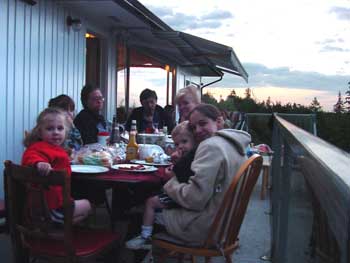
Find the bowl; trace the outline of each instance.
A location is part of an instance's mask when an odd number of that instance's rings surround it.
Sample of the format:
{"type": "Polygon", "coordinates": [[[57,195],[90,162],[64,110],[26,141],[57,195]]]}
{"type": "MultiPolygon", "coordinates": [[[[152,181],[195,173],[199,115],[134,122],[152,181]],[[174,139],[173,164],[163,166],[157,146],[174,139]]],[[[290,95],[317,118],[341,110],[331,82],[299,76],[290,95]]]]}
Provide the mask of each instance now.
{"type": "Polygon", "coordinates": [[[142,133],[138,133],[137,136],[137,143],[140,144],[154,144],[163,147],[165,146],[166,139],[166,135],[164,134],[152,134],[142,133]]]}
{"type": "Polygon", "coordinates": [[[139,144],[139,158],[140,160],[144,160],[149,157],[150,157],[165,153],[164,152],[164,151],[160,146],[153,144],[139,144]]]}

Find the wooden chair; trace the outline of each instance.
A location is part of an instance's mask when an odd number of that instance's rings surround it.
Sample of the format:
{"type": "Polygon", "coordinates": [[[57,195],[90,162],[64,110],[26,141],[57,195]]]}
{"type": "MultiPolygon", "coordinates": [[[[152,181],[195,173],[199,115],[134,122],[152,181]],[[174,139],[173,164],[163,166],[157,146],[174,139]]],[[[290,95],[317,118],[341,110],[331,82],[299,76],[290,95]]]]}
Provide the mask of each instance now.
{"type": "Polygon", "coordinates": [[[48,176],[39,176],[36,169],[14,164],[10,161],[5,161],[5,196],[7,208],[8,224],[13,247],[13,257],[15,262],[28,262],[30,258],[41,258],[46,259],[50,262],[56,261],[71,262],[77,262],[97,256],[114,246],[119,238],[117,234],[104,230],[93,230],[76,227],[72,228],[72,216],[73,212],[72,201],[70,197],[70,178],[65,171],[51,171],[48,176]],[[44,193],[48,187],[57,185],[62,186],[64,215],[65,214],[63,227],[55,225],[51,220],[44,193]]]}
{"type": "Polygon", "coordinates": [[[159,254],[159,262],[163,262],[167,256],[171,256],[178,255],[181,262],[185,255],[190,255],[193,263],[195,260],[195,256],[204,256],[208,263],[213,256],[221,256],[225,257],[226,261],[231,263],[231,257],[233,252],[238,246],[238,235],[252,191],[259,175],[262,165],[262,157],[256,154],[251,157],[240,167],[224,197],[223,201],[209,230],[207,239],[205,241],[203,246],[199,247],[192,247],[182,243],[174,242],[175,239],[170,236],[164,238],[164,235],[154,236],[152,243],[153,247],[161,252],[159,254]]]}
{"type": "Polygon", "coordinates": [[[269,187],[269,183],[270,169],[272,162],[272,155],[263,155],[262,158],[263,158],[262,171],[262,180],[260,198],[262,200],[264,200],[269,187]]]}
{"type": "Polygon", "coordinates": [[[6,221],[2,221],[5,220],[6,216],[6,212],[5,203],[3,199],[0,199],[0,221],[1,219],[0,224],[0,233],[6,232],[6,221]]]}

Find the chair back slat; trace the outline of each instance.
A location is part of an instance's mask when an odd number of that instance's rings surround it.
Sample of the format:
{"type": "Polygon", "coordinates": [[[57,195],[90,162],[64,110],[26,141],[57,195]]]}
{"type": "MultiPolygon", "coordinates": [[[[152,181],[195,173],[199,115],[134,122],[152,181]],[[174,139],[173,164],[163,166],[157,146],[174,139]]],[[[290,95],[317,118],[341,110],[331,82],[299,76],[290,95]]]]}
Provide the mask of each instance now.
{"type": "Polygon", "coordinates": [[[5,169],[4,174],[6,186],[5,197],[8,210],[8,215],[9,227],[12,241],[15,246],[15,251],[21,251],[28,244],[27,240],[40,238],[41,239],[55,239],[62,240],[65,245],[67,255],[74,255],[72,243],[72,221],[73,209],[71,204],[70,191],[70,178],[66,171],[52,171],[46,176],[39,176],[37,170],[32,167],[27,167],[14,164],[10,161],[5,161],[5,169]],[[45,196],[45,192],[52,186],[62,186],[64,218],[64,225],[63,230],[56,230],[53,226],[45,196]]]}
{"type": "Polygon", "coordinates": [[[223,200],[221,206],[220,206],[210,229],[208,237],[205,243],[205,247],[209,248],[219,246],[223,248],[233,245],[238,237],[239,232],[251,194],[261,170],[262,164],[262,156],[255,154],[246,161],[242,165],[232,180],[231,184],[226,192],[223,200]]]}

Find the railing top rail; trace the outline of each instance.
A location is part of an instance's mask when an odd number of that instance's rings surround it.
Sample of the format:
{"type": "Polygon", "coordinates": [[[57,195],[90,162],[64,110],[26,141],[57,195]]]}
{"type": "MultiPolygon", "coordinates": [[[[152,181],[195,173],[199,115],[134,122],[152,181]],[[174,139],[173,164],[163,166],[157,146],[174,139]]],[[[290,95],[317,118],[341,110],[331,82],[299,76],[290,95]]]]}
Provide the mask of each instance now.
{"type": "Polygon", "coordinates": [[[282,116],[294,116],[307,117],[311,117],[316,115],[313,113],[306,114],[294,113],[246,113],[247,116],[270,116],[274,114],[276,114],[282,116]]]}
{"type": "Polygon", "coordinates": [[[325,167],[332,173],[336,174],[344,180],[349,187],[350,185],[350,154],[319,138],[294,125],[287,121],[277,115],[274,116],[279,123],[286,139],[291,139],[295,140],[316,160],[324,167],[325,167]]]}

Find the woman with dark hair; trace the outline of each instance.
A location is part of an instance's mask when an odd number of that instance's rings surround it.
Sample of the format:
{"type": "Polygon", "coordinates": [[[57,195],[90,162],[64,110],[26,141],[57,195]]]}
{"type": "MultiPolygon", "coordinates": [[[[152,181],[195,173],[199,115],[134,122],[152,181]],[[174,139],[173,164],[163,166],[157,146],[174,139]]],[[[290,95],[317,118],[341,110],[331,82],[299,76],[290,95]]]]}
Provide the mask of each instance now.
{"type": "Polygon", "coordinates": [[[74,120],[75,125],[81,133],[82,139],[84,144],[95,143],[98,141],[97,136],[99,132],[103,132],[107,131],[107,128],[105,119],[100,113],[103,108],[104,102],[104,98],[100,89],[91,85],[87,85],[82,88],[81,94],[81,101],[84,108],[85,109],[81,110],[74,120]]]}
{"type": "Polygon", "coordinates": [[[190,245],[201,245],[206,239],[209,229],[227,190],[233,178],[240,167],[247,158],[245,152],[247,147],[251,140],[250,136],[247,132],[230,129],[225,129],[219,130],[221,113],[215,106],[207,104],[199,104],[188,115],[191,129],[198,145],[191,168],[194,175],[190,177],[187,183],[180,182],[176,177],[172,177],[164,186],[165,193],[177,203],[181,206],[174,209],[164,209],[156,216],[157,222],[161,222],[169,233],[180,240],[190,245]]]}
{"type": "Polygon", "coordinates": [[[48,107],[54,107],[59,108],[63,110],[67,113],[69,123],[71,124],[68,135],[63,145],[65,149],[70,150],[74,149],[75,150],[79,150],[83,144],[82,140],[81,135],[78,129],[74,126],[73,122],[74,116],[75,104],[73,100],[68,96],[63,94],[49,100],[48,107]]]}

